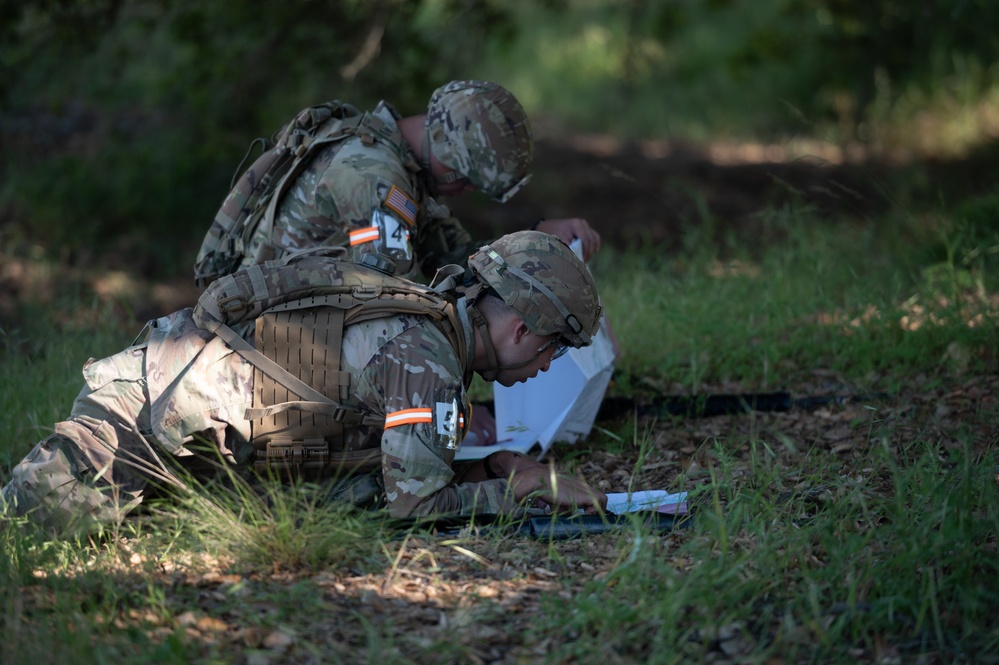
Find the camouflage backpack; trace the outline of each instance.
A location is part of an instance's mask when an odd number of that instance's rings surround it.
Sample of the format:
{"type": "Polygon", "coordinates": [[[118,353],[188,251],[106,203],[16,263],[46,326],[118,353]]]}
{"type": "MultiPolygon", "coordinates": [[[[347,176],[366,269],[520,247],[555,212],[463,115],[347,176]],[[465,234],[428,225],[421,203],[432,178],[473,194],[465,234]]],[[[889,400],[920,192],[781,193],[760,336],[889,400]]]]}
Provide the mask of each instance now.
{"type": "MultiPolygon", "coordinates": [[[[385,141],[402,151],[403,140],[398,130],[390,130],[380,118],[369,113],[362,113],[354,106],[336,100],[304,109],[269,141],[259,138],[253,141],[247,154],[259,143],[266,149],[247,170],[236,180],[216,216],[204,239],[194,266],[196,285],[205,286],[221,276],[230,274],[239,267],[250,239],[259,227],[271,228],[279,205],[289,189],[319,150],[350,137],[359,136],[364,142],[385,141]]],[[[259,263],[274,256],[256,257],[259,263]]]]}
{"type": "Polygon", "coordinates": [[[339,370],[344,326],[399,313],[429,315],[462,359],[466,354],[466,343],[459,324],[453,295],[391,276],[362,264],[319,254],[338,250],[325,248],[247,267],[215,281],[204,291],[192,315],[197,325],[221,337],[230,347],[255,367],[253,407],[245,412],[252,425],[256,469],[289,469],[321,472],[329,468],[366,469],[381,463],[379,450],[346,451],[342,445],[344,424],[384,426],[384,418],[348,405],[350,374],[339,370]],[[254,344],[244,340],[252,324],[254,344]]]}

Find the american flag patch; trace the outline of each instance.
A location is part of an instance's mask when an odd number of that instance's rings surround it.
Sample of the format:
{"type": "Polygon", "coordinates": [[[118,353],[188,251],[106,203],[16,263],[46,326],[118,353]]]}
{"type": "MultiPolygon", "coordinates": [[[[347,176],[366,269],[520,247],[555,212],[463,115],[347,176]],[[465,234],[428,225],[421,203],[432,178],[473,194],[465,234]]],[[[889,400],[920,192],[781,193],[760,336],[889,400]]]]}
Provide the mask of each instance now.
{"type": "Polygon", "coordinates": [[[415,224],[417,214],[419,209],[415,201],[408,196],[394,184],[389,191],[384,203],[386,207],[394,211],[402,217],[407,223],[411,225],[415,224]]]}

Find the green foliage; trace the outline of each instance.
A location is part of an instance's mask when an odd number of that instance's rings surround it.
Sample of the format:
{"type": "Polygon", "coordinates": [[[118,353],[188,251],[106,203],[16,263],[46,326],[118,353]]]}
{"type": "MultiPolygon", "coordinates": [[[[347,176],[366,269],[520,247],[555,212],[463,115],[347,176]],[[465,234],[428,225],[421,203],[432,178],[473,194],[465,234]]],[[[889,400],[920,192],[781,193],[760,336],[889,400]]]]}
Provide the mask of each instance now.
{"type": "MultiPolygon", "coordinates": [[[[871,104],[880,86],[891,96],[896,96],[910,84],[926,87],[957,73],[963,59],[970,59],[988,67],[999,58],[999,48],[994,29],[999,21],[999,7],[985,0],[934,0],[916,3],[901,0],[873,3],[860,0],[786,0],[784,10],[789,16],[814,20],[819,26],[814,56],[819,61],[836,62],[837,66],[828,68],[825,84],[831,92],[847,91],[855,94],[855,109],[859,118],[871,104]]],[[[992,83],[987,78],[979,84],[992,83]]]]}
{"type": "Polygon", "coordinates": [[[935,0],[923,3],[822,0],[609,2],[605,1],[400,0],[270,3],[133,0],[48,0],[34,3],[0,1],[0,135],[5,148],[0,168],[0,211],[54,248],[106,247],[123,234],[145,232],[170,241],[160,251],[187,262],[217,208],[251,139],[270,135],[303,106],[335,97],[365,106],[385,97],[403,114],[420,113],[432,88],[450,78],[493,78],[514,89],[536,119],[540,135],[576,130],[604,131],[628,138],[726,139],[751,137],[778,140],[805,134],[846,144],[858,137],[885,149],[897,144],[960,153],[992,129],[997,87],[995,76],[997,9],[985,0],[935,0]],[[925,109],[932,109],[940,126],[925,130],[925,109]]]}
{"type": "MultiPolygon", "coordinates": [[[[432,89],[454,74],[447,55],[452,42],[440,33],[483,25],[475,21],[501,20],[502,9],[484,2],[470,21],[458,14],[459,3],[413,3],[394,0],[289,3],[97,1],[85,3],[54,2],[3,6],[11,18],[0,34],[0,63],[4,63],[0,132],[6,145],[0,169],[6,176],[0,191],[0,209],[53,248],[107,247],[118,236],[137,233],[169,240],[160,252],[176,256],[190,256],[226,194],[238,163],[253,138],[272,134],[304,106],[336,97],[363,106],[385,96],[403,113],[421,112],[432,89]],[[424,4],[437,10],[428,26],[424,4]]],[[[466,56],[475,44],[465,43],[466,56]]]]}
{"type": "Polygon", "coordinates": [[[52,425],[66,415],[69,407],[82,386],[81,368],[88,358],[105,356],[117,352],[131,341],[139,328],[122,331],[112,307],[86,301],[83,307],[90,309],[91,317],[73,318],[81,308],[79,290],[69,285],[51,308],[25,306],[20,310],[25,325],[12,326],[0,319],[0,396],[0,420],[3,424],[3,437],[0,441],[0,476],[5,477],[11,465],[26,453],[34,443],[51,432],[52,425]],[[66,315],[66,319],[58,319],[59,311],[66,315]]]}
{"type": "Polygon", "coordinates": [[[217,473],[222,479],[203,484],[181,475],[187,489],[178,502],[169,504],[166,510],[175,515],[181,530],[192,533],[199,545],[235,558],[241,568],[251,567],[280,570],[319,569],[329,565],[362,568],[381,558],[381,543],[386,537],[384,520],[376,514],[360,512],[348,505],[326,503],[322,487],[300,482],[286,484],[278,480],[252,484],[225,467],[220,460],[217,473]]]}
{"type": "Polygon", "coordinates": [[[936,0],[924,3],[817,0],[613,2],[584,0],[546,5],[516,2],[517,35],[500,46],[491,45],[485,71],[506,76],[529,105],[552,116],[547,131],[603,131],[634,140],[652,137],[702,141],[737,138],[783,140],[803,134],[842,144],[860,140],[884,150],[896,146],[921,147],[947,153],[958,152],[990,131],[989,110],[995,102],[997,42],[993,39],[999,19],[995,6],[983,0],[936,0]],[[928,110],[945,126],[924,137],[928,110]],[[958,134],[960,140],[933,140],[941,134],[958,134]]]}

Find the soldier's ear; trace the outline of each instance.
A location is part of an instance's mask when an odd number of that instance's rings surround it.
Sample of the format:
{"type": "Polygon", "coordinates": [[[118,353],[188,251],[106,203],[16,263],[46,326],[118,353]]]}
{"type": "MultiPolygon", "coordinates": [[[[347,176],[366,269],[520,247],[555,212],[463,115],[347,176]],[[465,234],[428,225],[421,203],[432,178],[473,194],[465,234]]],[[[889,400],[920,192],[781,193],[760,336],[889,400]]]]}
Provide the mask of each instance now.
{"type": "Polygon", "coordinates": [[[515,343],[519,343],[528,335],[532,332],[519,317],[515,317],[514,338],[515,343]]]}

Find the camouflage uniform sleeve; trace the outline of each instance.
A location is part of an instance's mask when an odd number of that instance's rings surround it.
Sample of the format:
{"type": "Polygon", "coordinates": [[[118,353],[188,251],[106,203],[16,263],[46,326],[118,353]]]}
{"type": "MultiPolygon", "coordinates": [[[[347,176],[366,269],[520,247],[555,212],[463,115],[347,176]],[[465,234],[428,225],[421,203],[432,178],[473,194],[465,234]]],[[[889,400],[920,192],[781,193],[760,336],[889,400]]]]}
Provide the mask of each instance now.
{"type": "Polygon", "coordinates": [[[345,246],[353,260],[358,261],[364,254],[377,252],[389,256],[396,264],[398,277],[417,278],[419,267],[414,259],[415,251],[413,246],[419,209],[412,184],[404,167],[393,156],[382,149],[365,147],[360,141],[353,141],[342,150],[319,176],[315,191],[315,206],[318,217],[338,221],[326,244],[345,246]]]}
{"type": "Polygon", "coordinates": [[[477,483],[455,483],[454,450],[448,447],[447,415],[456,406],[459,418],[468,414],[467,397],[461,378],[461,372],[451,346],[430,322],[409,329],[386,344],[373,359],[361,384],[379,392],[387,420],[381,439],[382,469],[386,497],[390,514],[400,517],[439,514],[506,513],[516,508],[508,482],[504,478],[477,483]]]}

